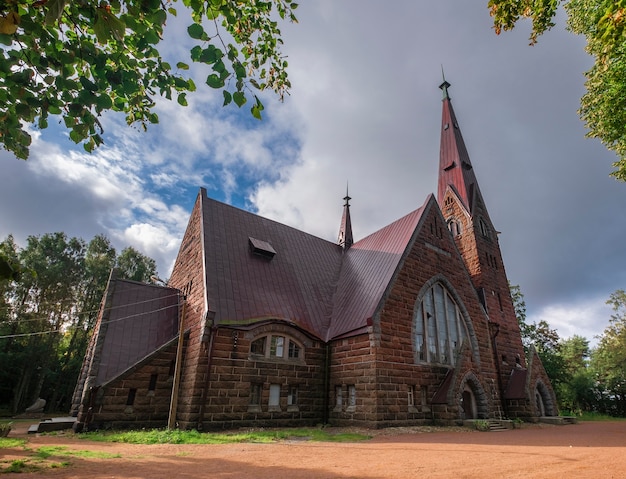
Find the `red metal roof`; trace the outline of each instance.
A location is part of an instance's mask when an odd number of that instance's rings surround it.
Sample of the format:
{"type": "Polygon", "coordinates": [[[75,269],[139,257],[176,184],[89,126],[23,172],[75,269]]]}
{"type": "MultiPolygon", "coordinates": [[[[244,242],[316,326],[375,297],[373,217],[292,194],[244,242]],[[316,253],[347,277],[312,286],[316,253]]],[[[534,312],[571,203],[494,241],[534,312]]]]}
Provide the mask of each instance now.
{"type": "Polygon", "coordinates": [[[382,298],[415,231],[424,210],[423,206],[354,244],[345,253],[334,302],[334,307],[331,326],[328,332],[327,340],[367,327],[367,322],[374,314],[382,298]]]}
{"type": "Polygon", "coordinates": [[[332,308],[331,301],[341,262],[342,250],[338,245],[282,224],[208,198],[202,189],[202,195],[206,268],[209,309],[216,312],[216,323],[221,324],[228,323],[243,324],[263,319],[276,319],[289,321],[323,339],[328,328],[332,308]],[[268,244],[277,253],[271,258],[254,254],[250,246],[250,237],[268,244]]]}
{"type": "Polygon", "coordinates": [[[446,190],[449,186],[453,188],[469,212],[473,211],[474,196],[479,194],[478,185],[463,138],[450,100],[446,95],[443,100],[442,122],[441,131],[439,176],[438,185],[438,202],[442,206],[446,190]]]}
{"type": "Polygon", "coordinates": [[[102,312],[99,334],[104,334],[101,356],[96,378],[96,385],[101,385],[118,376],[174,338],[178,333],[179,293],[176,289],[117,279],[109,283],[107,292],[110,302],[102,312]]]}
{"type": "Polygon", "coordinates": [[[282,224],[207,198],[205,190],[201,190],[209,309],[216,312],[216,323],[221,324],[245,324],[264,319],[288,320],[325,341],[366,327],[382,297],[415,230],[423,208],[418,209],[357,243],[345,251],[338,245],[282,224]],[[253,254],[249,241],[251,237],[271,245],[276,254],[271,258],[253,254]]]}

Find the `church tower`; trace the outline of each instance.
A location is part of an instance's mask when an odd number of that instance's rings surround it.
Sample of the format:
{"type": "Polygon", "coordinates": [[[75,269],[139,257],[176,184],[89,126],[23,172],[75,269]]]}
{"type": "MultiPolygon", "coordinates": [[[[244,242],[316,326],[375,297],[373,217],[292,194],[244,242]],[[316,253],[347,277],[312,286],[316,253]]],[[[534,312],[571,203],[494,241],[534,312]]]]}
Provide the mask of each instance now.
{"type": "Polygon", "coordinates": [[[474,286],[488,315],[495,363],[500,380],[500,388],[504,399],[512,399],[520,393],[511,392],[519,386],[510,379],[520,375],[511,373],[525,370],[526,363],[519,326],[515,314],[498,240],[498,234],[490,218],[451,103],[448,91],[450,85],[445,79],[440,86],[443,92],[443,98],[438,189],[437,199],[445,219],[466,264],[474,286]]]}

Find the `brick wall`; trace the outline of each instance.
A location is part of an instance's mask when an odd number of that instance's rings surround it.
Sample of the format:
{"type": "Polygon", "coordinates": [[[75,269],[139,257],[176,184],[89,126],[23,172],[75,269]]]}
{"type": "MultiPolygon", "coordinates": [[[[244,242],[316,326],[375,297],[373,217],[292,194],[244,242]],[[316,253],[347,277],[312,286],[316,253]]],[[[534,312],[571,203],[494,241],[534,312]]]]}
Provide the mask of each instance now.
{"type": "Polygon", "coordinates": [[[116,380],[97,390],[93,399],[92,413],[89,423],[89,428],[160,427],[166,426],[168,417],[173,381],[173,364],[176,352],[176,344],[174,341],[153,356],[144,364],[140,364],[116,380]]]}
{"type": "Polygon", "coordinates": [[[460,419],[460,400],[458,392],[469,371],[476,380],[472,383],[475,395],[485,403],[483,414],[487,416],[495,415],[500,405],[498,396],[491,398],[497,376],[490,339],[487,320],[464,264],[436,204],[431,201],[421,220],[421,225],[413,247],[404,260],[385,299],[384,305],[375,319],[372,336],[375,347],[377,405],[376,418],[379,426],[410,424],[434,421],[444,423],[452,423],[460,419]],[[438,280],[456,297],[457,304],[464,306],[469,322],[470,336],[465,360],[458,358],[454,377],[455,381],[451,386],[447,404],[432,404],[433,397],[443,382],[449,368],[417,362],[415,356],[413,318],[417,302],[425,291],[438,280]],[[409,406],[412,396],[413,406],[409,406]]]}
{"type": "Polygon", "coordinates": [[[207,378],[207,332],[209,327],[205,320],[207,314],[203,254],[203,231],[202,200],[206,193],[202,189],[194,205],[168,285],[182,291],[186,296],[186,302],[184,320],[184,328],[188,333],[185,343],[185,358],[181,376],[177,413],[177,420],[180,427],[185,429],[197,427],[198,423],[203,385],[207,378]]]}
{"type": "Polygon", "coordinates": [[[322,343],[287,325],[276,322],[263,324],[251,329],[240,329],[228,327],[220,327],[215,330],[212,342],[212,355],[209,380],[205,399],[203,429],[230,428],[249,426],[285,426],[314,425],[322,422],[324,398],[324,365],[325,349],[322,343]],[[277,335],[294,340],[303,347],[299,359],[261,357],[250,353],[251,341],[268,335],[277,335]],[[279,387],[278,404],[274,406],[269,405],[271,384],[279,387]],[[252,387],[259,387],[258,401],[252,401],[252,387]],[[293,404],[288,404],[289,394],[293,392],[296,387],[293,404]]]}

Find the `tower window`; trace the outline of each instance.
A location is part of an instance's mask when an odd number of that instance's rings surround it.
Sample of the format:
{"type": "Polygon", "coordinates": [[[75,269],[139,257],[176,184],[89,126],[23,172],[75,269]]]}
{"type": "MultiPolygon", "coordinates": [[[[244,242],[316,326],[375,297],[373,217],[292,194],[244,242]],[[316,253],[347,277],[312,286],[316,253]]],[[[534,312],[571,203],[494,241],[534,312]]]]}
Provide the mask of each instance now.
{"type": "Polygon", "coordinates": [[[452,218],[447,221],[448,229],[452,232],[453,236],[457,236],[461,234],[461,225],[456,219],[452,218]]]}
{"type": "Polygon", "coordinates": [[[489,228],[485,222],[481,217],[479,220],[479,226],[480,232],[484,237],[489,238],[491,237],[489,228]]]}

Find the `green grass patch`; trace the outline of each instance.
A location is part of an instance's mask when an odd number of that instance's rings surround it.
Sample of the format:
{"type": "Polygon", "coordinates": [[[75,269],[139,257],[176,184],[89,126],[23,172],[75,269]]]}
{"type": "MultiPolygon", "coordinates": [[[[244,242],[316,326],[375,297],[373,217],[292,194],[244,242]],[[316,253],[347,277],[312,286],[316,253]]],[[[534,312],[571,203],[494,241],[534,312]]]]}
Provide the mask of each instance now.
{"type": "Polygon", "coordinates": [[[92,458],[104,459],[119,458],[123,457],[119,454],[115,454],[98,451],[80,450],[71,450],[64,446],[44,446],[37,449],[36,456],[43,459],[46,459],[52,456],[60,457],[71,456],[69,457],[92,458]]]}
{"type": "Polygon", "coordinates": [[[571,416],[575,417],[581,421],[626,421],[626,418],[620,417],[614,417],[609,415],[592,412],[581,412],[561,411],[561,416],[571,416]]]}
{"type": "Polygon", "coordinates": [[[324,442],[356,442],[366,440],[371,437],[360,434],[344,433],[333,434],[319,428],[300,428],[296,429],[266,429],[228,432],[222,433],[203,433],[193,430],[188,431],[172,430],[127,431],[115,432],[94,432],[81,434],[80,438],[95,441],[129,443],[136,444],[218,444],[241,443],[269,443],[293,439],[324,442]]]}
{"type": "Polygon", "coordinates": [[[0,448],[13,448],[23,446],[26,442],[24,439],[10,438],[0,438],[0,448]]]}

